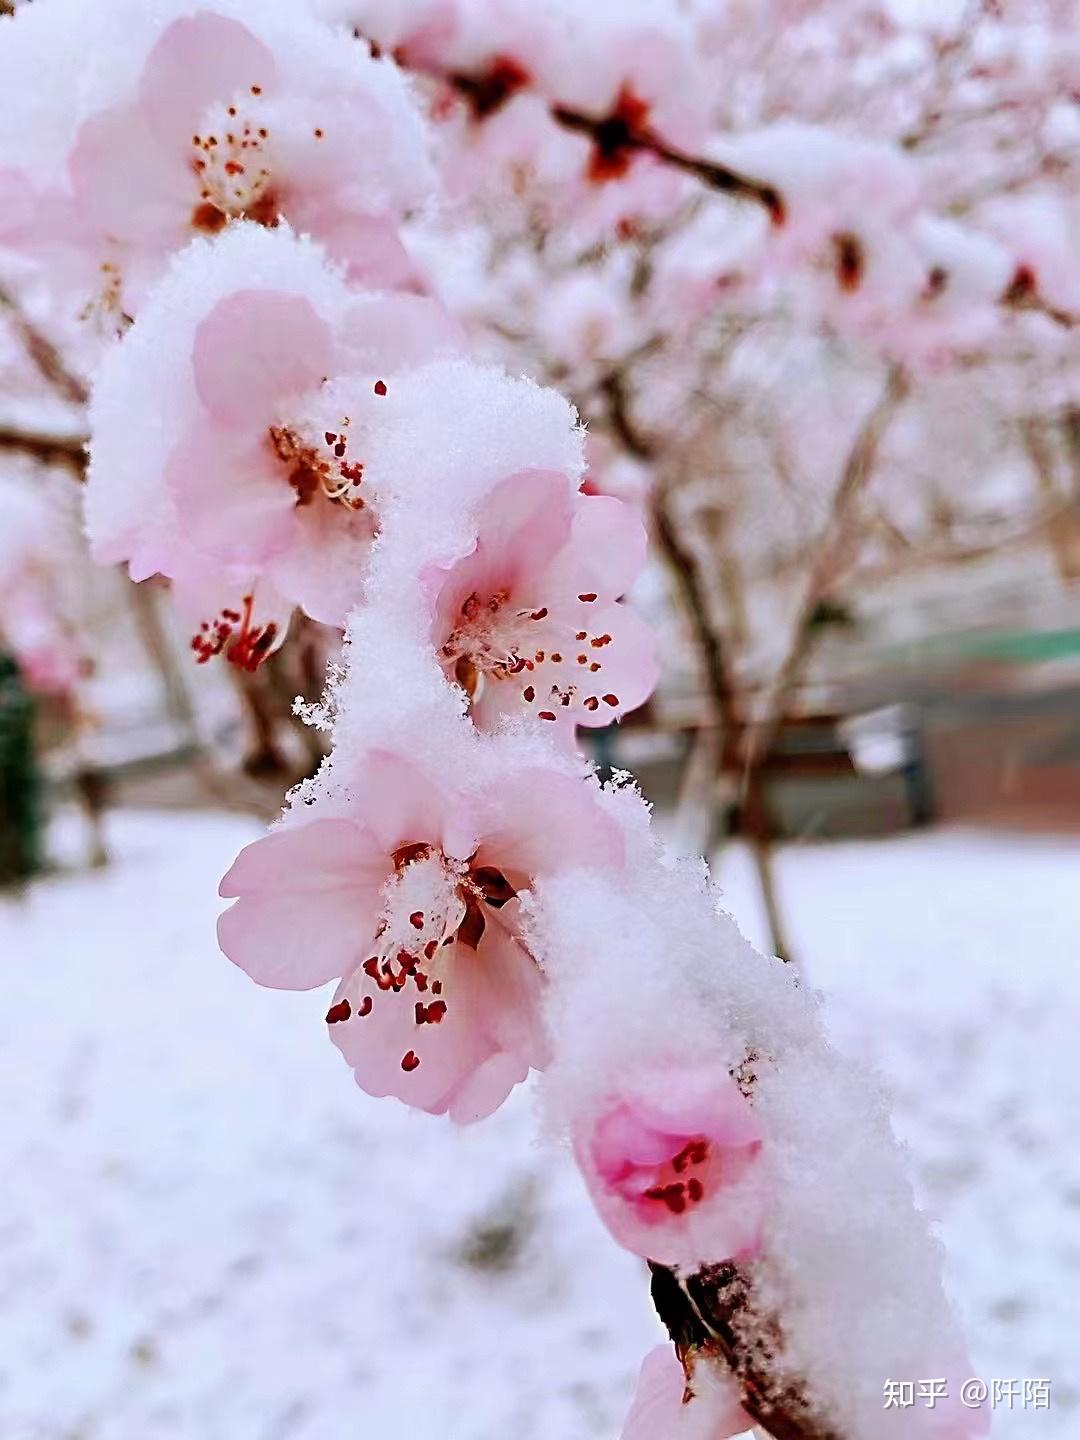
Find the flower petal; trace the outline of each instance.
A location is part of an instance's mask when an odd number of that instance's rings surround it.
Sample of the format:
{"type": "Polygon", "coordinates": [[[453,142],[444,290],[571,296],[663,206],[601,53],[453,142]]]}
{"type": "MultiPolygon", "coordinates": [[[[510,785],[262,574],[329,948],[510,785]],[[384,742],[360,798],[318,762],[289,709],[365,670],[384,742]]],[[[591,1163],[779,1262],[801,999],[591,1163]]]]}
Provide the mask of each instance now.
{"type": "Polygon", "coordinates": [[[350,366],[357,371],[378,376],[420,366],[430,360],[455,354],[464,348],[464,334],[458,322],[436,301],[416,295],[373,295],[360,297],[350,308],[346,318],[344,343],[348,346],[350,366]]]}
{"type": "Polygon", "coordinates": [[[490,1113],[528,1072],[529,1059],[501,1049],[490,1026],[492,996],[484,980],[482,963],[477,953],[460,945],[440,952],[438,973],[445,1012],[437,1025],[416,1023],[417,992],[410,986],[399,992],[380,990],[375,981],[360,969],[348,977],[335,993],[335,1003],[349,1001],[350,1017],[329,1027],[331,1037],[353,1069],[358,1085],[374,1097],[392,1096],[432,1114],[453,1113],[457,1120],[473,1120],[490,1113]]]}
{"type": "Polygon", "coordinates": [[[80,223],[93,226],[104,235],[115,235],[166,248],[179,248],[186,237],[190,213],[198,193],[182,156],[163,149],[145,126],[136,108],[117,108],[95,114],[80,127],[67,163],[80,223]]]}
{"type": "Polygon", "coordinates": [[[217,558],[221,563],[259,565],[282,550],[294,536],[296,497],[288,482],[288,473],[272,453],[268,443],[245,436],[238,444],[223,427],[204,426],[190,430],[177,446],[169,460],[165,477],[187,540],[192,546],[217,558]]]}
{"type": "Polygon", "coordinates": [[[548,571],[552,596],[597,593],[603,601],[617,599],[626,593],[645,565],[647,548],[647,536],[639,509],[613,497],[602,495],[582,495],[577,498],[569,541],[555,558],[548,571]]]}
{"type": "Polygon", "coordinates": [[[296,509],[288,547],[269,562],[268,573],[276,588],[287,595],[313,619],[328,625],[344,627],[349,613],[362,599],[366,565],[376,527],[372,510],[350,511],[319,496],[311,505],[296,509]]]}
{"type": "Polygon", "coordinates": [[[276,63],[270,51],[242,23],[217,14],[206,12],[177,19],[166,28],[147,58],[140,85],[140,100],[144,120],[161,145],[185,147],[208,109],[214,102],[227,102],[256,85],[265,90],[276,77],[276,63]]]}
{"type": "Polygon", "coordinates": [[[483,798],[481,806],[482,841],[477,853],[477,865],[494,865],[508,875],[515,888],[524,888],[545,874],[562,868],[622,866],[625,846],[619,825],[599,806],[594,785],[586,779],[540,769],[528,769],[503,778],[483,798]]]}
{"type": "Polygon", "coordinates": [[[610,635],[610,642],[598,653],[601,669],[579,685],[570,708],[575,723],[590,727],[607,725],[643,704],[654,691],[659,675],[655,631],[627,604],[615,603],[588,616],[592,634],[610,635]],[[591,695],[599,702],[595,706],[585,703],[591,695]]]}
{"type": "Polygon", "coordinates": [[[216,305],[196,332],[193,361],[196,389],[201,402],[214,418],[229,424],[253,424],[266,428],[280,420],[284,402],[317,389],[333,369],[333,346],[331,332],[309,301],[300,296],[272,290],[236,291],[216,305]]]}
{"type": "Polygon", "coordinates": [[[379,891],[387,875],[387,861],[367,831],[349,820],[325,819],[289,826],[266,836],[243,849],[218,888],[224,898],[236,897],[236,903],[218,919],[218,939],[224,953],[260,984],[278,989],[311,989],[351,971],[377,924],[379,891]]]}

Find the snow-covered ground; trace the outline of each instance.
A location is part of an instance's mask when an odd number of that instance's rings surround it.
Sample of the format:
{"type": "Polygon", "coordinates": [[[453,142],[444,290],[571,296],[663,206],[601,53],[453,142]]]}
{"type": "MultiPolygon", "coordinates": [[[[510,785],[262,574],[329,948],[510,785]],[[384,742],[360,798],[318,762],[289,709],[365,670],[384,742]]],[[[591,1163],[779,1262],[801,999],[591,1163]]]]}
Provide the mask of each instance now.
{"type": "MultiPolygon", "coordinates": [[[[489,1123],[464,1131],[360,1094],[325,1038],[320,997],[261,992],[215,951],[216,879],[256,827],[237,817],[129,814],[111,817],[115,863],[104,872],[54,876],[0,910],[0,1440],[614,1440],[643,1350],[658,1336],[639,1264],[607,1241],[569,1164],[537,1145],[531,1096],[522,1093],[489,1123]]],[[[999,1440],[1064,1440],[1080,1432],[1080,1156],[1074,1144],[1080,1096],[1075,904],[1080,842],[948,834],[857,846],[797,847],[781,857],[780,880],[799,950],[814,980],[830,994],[837,1041],[877,1060],[895,1090],[897,1127],[910,1144],[921,1195],[941,1218],[953,1287],[966,1313],[978,1375],[1053,1380],[1050,1412],[997,1414],[999,1440]]],[[[733,852],[719,868],[738,919],[752,935],[759,920],[745,857],[733,852]]]]}

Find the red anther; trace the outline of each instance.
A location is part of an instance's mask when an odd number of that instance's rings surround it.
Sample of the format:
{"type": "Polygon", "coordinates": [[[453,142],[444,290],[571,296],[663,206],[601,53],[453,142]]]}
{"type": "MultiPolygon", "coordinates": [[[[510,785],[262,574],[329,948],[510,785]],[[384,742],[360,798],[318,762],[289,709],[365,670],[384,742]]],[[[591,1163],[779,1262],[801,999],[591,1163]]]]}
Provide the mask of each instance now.
{"type": "Polygon", "coordinates": [[[477,123],[482,122],[502,108],[514,95],[531,83],[531,75],[515,57],[506,55],[497,55],[493,59],[486,73],[478,76],[461,77],[461,89],[477,123]]]}
{"type": "Polygon", "coordinates": [[[686,1188],[682,1182],[675,1182],[666,1186],[656,1185],[645,1192],[646,1197],[659,1201],[675,1214],[684,1213],[686,1206],[685,1194],[686,1188]]]}
{"type": "Polygon", "coordinates": [[[833,236],[833,244],[835,249],[837,282],[842,290],[849,293],[855,291],[861,283],[865,267],[863,247],[858,237],[850,232],[843,232],[833,236]]]}

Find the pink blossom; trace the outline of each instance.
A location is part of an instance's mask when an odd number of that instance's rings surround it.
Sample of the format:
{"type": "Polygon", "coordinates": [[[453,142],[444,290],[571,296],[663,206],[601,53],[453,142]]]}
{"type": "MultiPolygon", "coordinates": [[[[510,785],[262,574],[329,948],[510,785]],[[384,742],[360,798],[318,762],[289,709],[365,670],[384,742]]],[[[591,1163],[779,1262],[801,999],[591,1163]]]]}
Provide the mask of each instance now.
{"type": "Polygon", "coordinates": [[[316,249],[296,240],[283,228],[273,233],[240,226],[226,238],[189,249],[158,288],[143,316],[108,357],[96,387],[86,516],[95,558],[101,563],[127,562],[134,580],[158,573],[171,579],[200,661],[222,653],[244,668],[253,668],[282,641],[294,605],[322,623],[340,626],[362,596],[367,558],[378,527],[378,502],[365,473],[366,445],[386,417],[395,375],[458,345],[457,329],[437,303],[416,296],[351,294],[316,249]]]}
{"type": "Polygon", "coordinates": [[[757,1119],[734,1079],[718,1066],[673,1064],[644,1067],[623,1090],[609,1095],[599,1107],[584,1111],[574,1130],[574,1151],[599,1213],[616,1239],[631,1251],[664,1264],[685,1266],[750,1256],[760,1247],[764,1200],[758,1157],[763,1140],[757,1119]]]}
{"type": "Polygon", "coordinates": [[[419,1108],[465,1121],[487,1116],[548,1054],[539,1011],[543,974],[522,939],[520,893],[560,866],[614,866],[623,863],[619,828],[597,807],[586,782],[554,770],[520,770],[467,795],[455,791],[449,778],[437,783],[398,754],[378,750],[368,756],[351,791],[362,799],[363,814],[288,824],[244,849],[223,880],[219,892],[238,901],[218,922],[222,950],[259,983],[281,989],[308,989],[341,978],[327,1017],[332,1038],[369,1094],[395,1096],[419,1108]]]}
{"type": "MultiPolygon", "coordinates": [[[[319,622],[341,624],[362,593],[363,563],[379,522],[365,486],[362,447],[365,424],[376,423],[378,402],[388,392],[387,382],[380,378],[353,392],[351,410],[325,409],[325,379],[343,364],[330,329],[306,299],[278,291],[240,291],[220,302],[201,324],[194,339],[193,372],[200,410],[168,461],[166,476],[182,531],[196,549],[220,564],[252,566],[282,594],[319,622]]],[[[353,317],[377,359],[371,362],[379,375],[392,375],[402,359],[412,359],[414,332],[419,350],[426,348],[423,326],[428,323],[433,346],[441,332],[441,314],[433,304],[410,297],[390,297],[355,308],[353,317]]]]}
{"type": "Polygon", "coordinates": [[[753,1422],[742,1406],[738,1384],[722,1364],[696,1351],[688,1353],[685,1371],[672,1346],[665,1344],[652,1349],[643,1361],[635,1395],[620,1440],[728,1440],[750,1429],[753,1422]]]}
{"type": "Polygon", "coordinates": [[[526,713],[549,723],[606,725],[645,701],[658,676],[651,634],[634,612],[618,602],[645,563],[645,535],[640,515],[617,499],[573,493],[562,475],[538,471],[510,476],[497,485],[480,509],[475,548],[447,568],[434,570],[426,577],[433,604],[432,640],[445,671],[471,695],[473,717],[481,728],[492,728],[503,715],[526,713]]]}
{"type": "Polygon", "coordinates": [[[173,19],[160,31],[129,94],[84,118],[71,139],[68,166],[69,191],[43,190],[36,240],[45,247],[60,244],[70,248],[74,282],[97,276],[86,309],[119,316],[133,313],[171,255],[196,235],[213,235],[238,219],[273,227],[286,219],[298,233],[311,233],[357,279],[380,286],[411,286],[417,279],[398,234],[399,221],[431,188],[419,123],[398,77],[344,37],[297,18],[295,51],[253,6],[249,24],[209,8],[173,19]]]}

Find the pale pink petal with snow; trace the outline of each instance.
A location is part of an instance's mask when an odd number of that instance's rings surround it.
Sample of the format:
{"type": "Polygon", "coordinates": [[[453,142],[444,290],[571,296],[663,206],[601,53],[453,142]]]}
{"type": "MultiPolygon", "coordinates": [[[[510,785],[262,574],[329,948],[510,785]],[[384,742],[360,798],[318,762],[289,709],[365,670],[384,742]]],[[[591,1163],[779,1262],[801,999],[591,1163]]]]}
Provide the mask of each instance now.
{"type": "Polygon", "coordinates": [[[83,238],[104,250],[106,237],[114,236],[163,249],[179,248],[184,242],[196,197],[185,155],[178,150],[164,149],[133,108],[120,108],[103,111],[87,120],[79,130],[69,160],[69,172],[76,206],[83,226],[96,226],[97,237],[85,230],[83,238]]]}
{"type": "Polygon", "coordinates": [[[197,330],[193,358],[196,392],[207,411],[217,419],[234,425],[258,423],[267,426],[279,419],[281,406],[290,399],[314,391],[333,370],[334,350],[330,329],[304,297],[279,291],[239,290],[218,303],[197,330]]]}
{"type": "Polygon", "coordinates": [[[464,352],[467,338],[462,327],[439,302],[422,296],[394,294],[371,294],[358,297],[344,319],[342,342],[348,349],[349,368],[382,377],[420,366],[431,360],[464,352]]]}
{"type": "Polygon", "coordinates": [[[277,66],[272,53],[241,22],[207,11],[188,17],[180,17],[167,27],[148,56],[140,83],[140,102],[145,122],[162,146],[177,146],[186,142],[212,104],[230,100],[255,85],[265,90],[276,77],[277,66]]]}
{"type": "Polygon", "coordinates": [[[262,565],[289,545],[295,530],[296,494],[289,486],[287,472],[278,463],[265,436],[253,439],[207,422],[191,430],[172,452],[165,470],[165,480],[186,538],[193,546],[222,563],[262,565]]]}
{"type": "Polygon", "coordinates": [[[529,878],[562,868],[618,868],[624,861],[624,842],[619,825],[598,806],[591,785],[583,779],[539,770],[524,769],[507,777],[489,792],[482,813],[483,839],[476,856],[479,864],[496,861],[509,877],[525,884],[529,878]]]}
{"type": "Polygon", "coordinates": [[[759,1159],[763,1135],[750,1105],[729,1074],[715,1066],[688,1062],[643,1067],[622,1089],[591,1109],[586,1107],[574,1128],[574,1149],[596,1207],[615,1239],[643,1257],[671,1265],[693,1265],[751,1256],[760,1246],[766,1206],[763,1176],[759,1159]]]}

